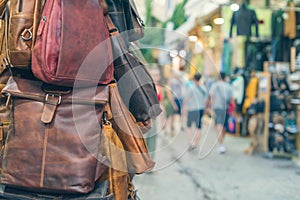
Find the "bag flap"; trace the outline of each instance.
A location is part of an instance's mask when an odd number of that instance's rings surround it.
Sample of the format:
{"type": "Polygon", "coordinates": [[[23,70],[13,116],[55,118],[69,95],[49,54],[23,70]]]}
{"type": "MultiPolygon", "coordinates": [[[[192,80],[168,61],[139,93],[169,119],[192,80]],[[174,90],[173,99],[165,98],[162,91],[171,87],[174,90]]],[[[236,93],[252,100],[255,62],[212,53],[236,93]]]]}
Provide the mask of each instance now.
{"type": "Polygon", "coordinates": [[[60,96],[61,100],[60,103],[64,103],[87,104],[107,104],[109,97],[109,93],[108,86],[102,86],[83,88],[75,88],[71,89],[71,88],[66,89],[66,87],[62,87],[56,86],[51,88],[54,90],[49,90],[48,86],[46,90],[43,90],[44,86],[43,87],[43,82],[19,78],[17,77],[10,77],[6,85],[2,91],[2,94],[6,94],[10,95],[14,97],[18,97],[32,99],[38,101],[44,102],[48,94],[53,95],[60,96]]]}

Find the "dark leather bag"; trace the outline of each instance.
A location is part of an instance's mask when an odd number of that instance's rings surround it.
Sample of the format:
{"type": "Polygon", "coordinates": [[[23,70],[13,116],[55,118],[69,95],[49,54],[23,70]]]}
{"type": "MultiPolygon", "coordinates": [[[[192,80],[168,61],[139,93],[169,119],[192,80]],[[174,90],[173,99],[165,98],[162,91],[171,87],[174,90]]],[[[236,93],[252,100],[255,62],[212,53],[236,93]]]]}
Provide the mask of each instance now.
{"type": "Polygon", "coordinates": [[[122,35],[125,41],[125,43],[132,42],[137,40],[143,38],[144,34],[144,28],[145,26],[143,21],[139,15],[139,14],[134,1],[130,0],[106,0],[108,7],[109,14],[113,22],[118,29],[121,34],[122,32],[122,35]]]}
{"type": "Polygon", "coordinates": [[[99,154],[100,144],[101,123],[104,107],[108,104],[109,96],[109,90],[108,86],[99,86],[96,88],[83,88],[80,90],[58,87],[53,87],[45,84],[40,81],[35,81],[11,77],[2,92],[12,98],[12,114],[5,146],[3,160],[1,184],[8,185],[33,190],[64,193],[87,193],[93,190],[95,182],[104,172],[108,168],[104,164],[107,160],[105,157],[99,154]]]}
{"type": "Polygon", "coordinates": [[[99,84],[107,84],[112,81],[113,77],[112,50],[109,35],[104,16],[104,11],[102,7],[101,0],[47,0],[43,9],[42,18],[39,25],[35,44],[32,57],[32,71],[37,78],[47,83],[63,86],[75,87],[92,86],[99,84]]]}
{"type": "Polygon", "coordinates": [[[142,122],[146,121],[150,119],[155,119],[162,111],[158,100],[157,91],[153,80],[151,76],[144,65],[139,60],[135,55],[128,50],[123,39],[120,34],[115,27],[109,16],[106,17],[107,22],[111,35],[111,42],[113,47],[114,63],[114,76],[117,82],[120,94],[126,106],[133,115],[137,122],[142,122]]]}

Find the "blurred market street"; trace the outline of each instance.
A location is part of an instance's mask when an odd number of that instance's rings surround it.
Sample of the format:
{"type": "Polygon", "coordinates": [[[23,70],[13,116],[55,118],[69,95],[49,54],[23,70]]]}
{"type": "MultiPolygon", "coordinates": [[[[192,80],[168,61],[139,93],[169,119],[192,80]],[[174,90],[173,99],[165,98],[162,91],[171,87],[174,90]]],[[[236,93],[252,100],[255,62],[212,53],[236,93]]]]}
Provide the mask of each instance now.
{"type": "MultiPolygon", "coordinates": [[[[156,167],[151,174],[145,174],[140,176],[136,176],[134,180],[135,186],[138,191],[138,196],[143,200],[247,200],[254,200],[258,199],[273,200],[295,200],[299,199],[298,185],[300,184],[300,168],[297,161],[289,159],[277,158],[269,159],[257,154],[252,156],[244,154],[243,150],[249,146],[249,139],[245,137],[226,136],[225,143],[227,150],[226,154],[219,154],[215,145],[216,135],[212,128],[212,120],[206,119],[202,133],[201,146],[199,150],[191,152],[187,151],[187,142],[185,132],[181,131],[174,137],[166,136],[163,131],[158,131],[157,144],[157,150],[155,154],[156,167]]],[[[181,127],[177,127],[177,130],[181,127]]]]}

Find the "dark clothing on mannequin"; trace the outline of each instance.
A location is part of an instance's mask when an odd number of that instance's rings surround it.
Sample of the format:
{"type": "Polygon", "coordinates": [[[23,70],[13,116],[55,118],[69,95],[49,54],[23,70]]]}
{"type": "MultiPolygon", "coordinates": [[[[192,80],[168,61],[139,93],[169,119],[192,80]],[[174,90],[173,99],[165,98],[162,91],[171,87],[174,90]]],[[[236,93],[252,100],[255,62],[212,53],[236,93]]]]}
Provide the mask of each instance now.
{"type": "Polygon", "coordinates": [[[259,71],[263,71],[264,63],[264,62],[268,60],[268,49],[270,45],[270,41],[250,41],[250,40],[246,42],[246,54],[245,59],[246,65],[246,69],[251,70],[259,71]]]}
{"type": "Polygon", "coordinates": [[[283,36],[284,34],[284,20],[283,16],[284,12],[281,8],[280,10],[276,11],[273,12],[272,15],[271,23],[272,27],[272,37],[273,39],[279,37],[283,36]]]}
{"type": "Polygon", "coordinates": [[[254,10],[248,8],[246,4],[242,4],[241,8],[233,13],[231,21],[230,33],[230,37],[232,37],[232,30],[234,25],[238,26],[237,27],[237,35],[252,36],[252,30],[251,32],[252,25],[255,25],[256,31],[256,37],[259,37],[258,24],[258,20],[256,14],[254,10]]]}

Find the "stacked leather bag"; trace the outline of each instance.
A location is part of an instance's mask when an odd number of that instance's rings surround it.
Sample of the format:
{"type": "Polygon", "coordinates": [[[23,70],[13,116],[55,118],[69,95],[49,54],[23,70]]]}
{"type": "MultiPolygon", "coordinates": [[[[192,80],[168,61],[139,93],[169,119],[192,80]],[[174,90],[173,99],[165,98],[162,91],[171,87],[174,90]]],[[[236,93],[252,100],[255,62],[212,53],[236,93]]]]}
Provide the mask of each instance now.
{"type": "MultiPolygon", "coordinates": [[[[0,116],[1,139],[2,145],[2,160],[1,183],[4,187],[0,192],[0,197],[7,199],[113,199],[117,200],[136,199],[132,182],[133,174],[140,174],[150,170],[154,167],[154,163],[151,159],[141,129],[137,121],[142,123],[156,117],[161,112],[159,108],[154,84],[146,69],[132,53],[127,50],[129,42],[141,38],[140,33],[133,39],[120,37],[116,40],[113,33],[116,28],[107,14],[107,6],[105,0],[34,0],[0,0],[0,10],[3,14],[1,20],[1,62],[2,106],[5,114],[0,116]],[[147,88],[138,88],[134,94],[149,95],[153,101],[141,102],[149,109],[140,111],[131,109],[137,101],[135,96],[129,98],[132,106],[123,101],[126,96],[119,95],[120,84],[114,81],[116,77],[116,63],[129,69],[133,69],[142,65],[143,73],[150,79],[147,88]]],[[[127,22],[124,30],[139,26],[134,31],[141,33],[143,27],[134,8],[134,4],[127,1],[115,1],[119,8],[130,12],[131,23],[127,22]]],[[[111,12],[112,5],[109,0],[108,4],[111,12]]]]}

